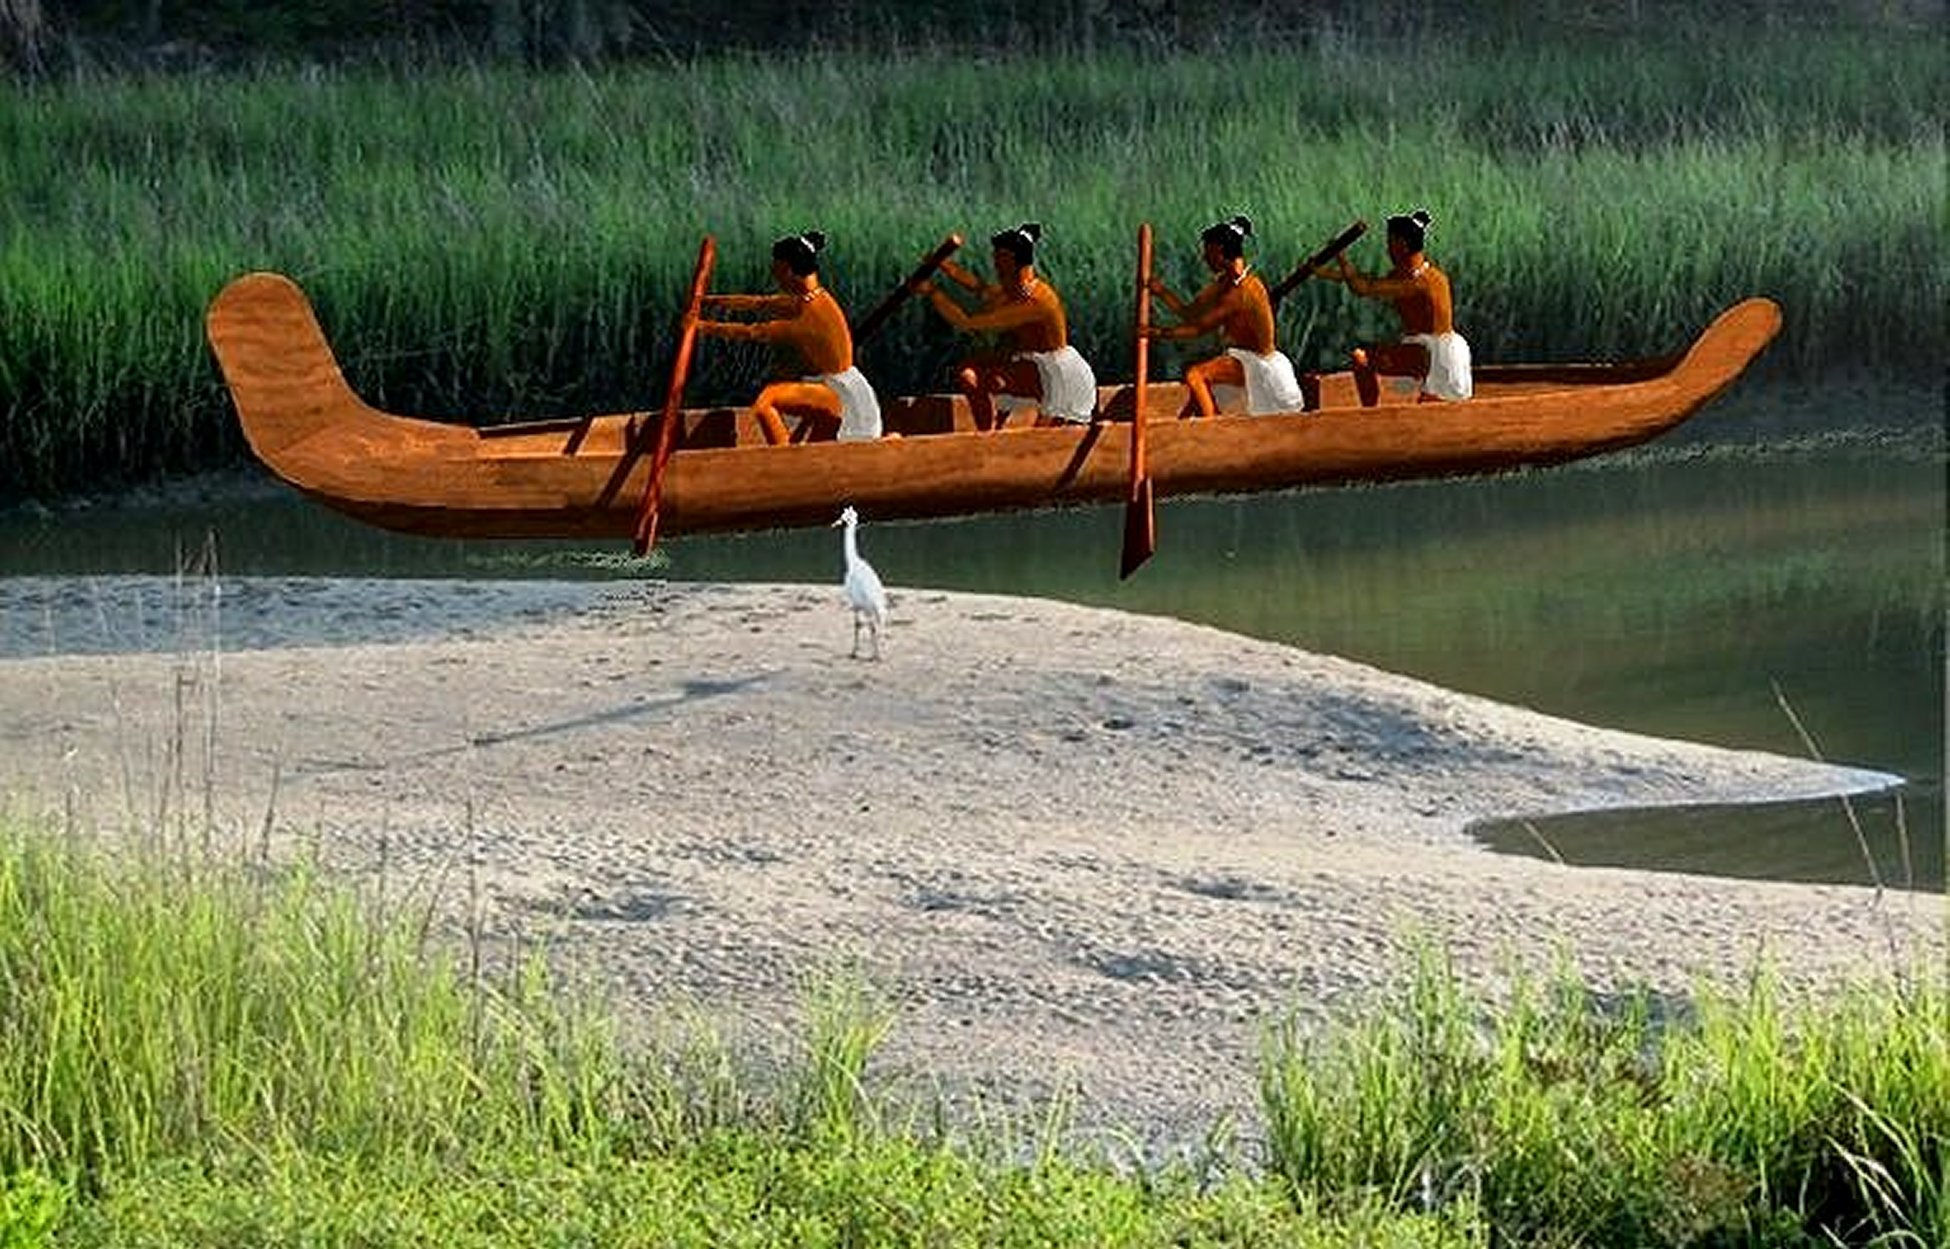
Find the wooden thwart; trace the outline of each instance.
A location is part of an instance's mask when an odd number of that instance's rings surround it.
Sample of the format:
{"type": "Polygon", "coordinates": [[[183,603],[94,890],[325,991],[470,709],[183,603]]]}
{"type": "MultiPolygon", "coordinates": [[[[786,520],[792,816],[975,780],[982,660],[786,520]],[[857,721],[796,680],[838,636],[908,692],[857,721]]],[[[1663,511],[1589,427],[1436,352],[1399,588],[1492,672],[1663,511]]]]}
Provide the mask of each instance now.
{"type": "MultiPolygon", "coordinates": [[[[634,532],[634,551],[640,557],[654,547],[658,529],[662,481],[674,445],[675,433],[682,420],[682,398],[697,335],[702,303],[715,259],[715,240],[707,234],[702,241],[686,306],[679,323],[678,339],[664,405],[657,424],[655,449],[634,532]]],[[[641,428],[632,427],[630,443],[635,446],[641,437],[641,428]]]]}

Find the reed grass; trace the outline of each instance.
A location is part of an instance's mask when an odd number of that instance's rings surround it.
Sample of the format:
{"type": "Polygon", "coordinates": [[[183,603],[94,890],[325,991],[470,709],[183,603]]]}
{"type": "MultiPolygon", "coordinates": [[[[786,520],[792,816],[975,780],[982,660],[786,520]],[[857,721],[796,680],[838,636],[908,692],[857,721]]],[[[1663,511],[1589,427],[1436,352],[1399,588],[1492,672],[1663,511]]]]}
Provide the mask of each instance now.
{"type": "Polygon", "coordinates": [[[1467,1202],[1502,1243],[1795,1245],[1817,1243],[1923,1246],[1950,1243],[1950,978],[1941,967],[1917,966],[1909,977],[1856,985],[1830,999],[1792,994],[1763,967],[1742,991],[1706,986],[1681,1002],[1647,991],[1605,997],[1569,970],[1545,979],[1519,974],[1507,999],[1496,1003],[1465,990],[1441,951],[1425,950],[1390,1007],[1346,1023],[1322,1038],[1285,1024],[1270,1033],[1262,1081],[1273,1168],[1298,1195],[1330,1205],[1343,1194],[1365,1194],[1406,1210],[1467,1202]]]}
{"type": "Polygon", "coordinates": [[[275,882],[172,864],[124,873],[109,867],[106,848],[26,839],[10,830],[0,854],[0,963],[10,1007],[0,1025],[0,1171],[100,1177],[206,1149],[256,1154],[303,1142],[355,1159],[509,1146],[530,1138],[577,1151],[598,1143],[587,1127],[614,1117],[619,1107],[602,1105],[612,1056],[598,1022],[552,1006],[530,966],[493,985],[473,983],[428,951],[407,922],[374,925],[349,894],[327,888],[308,873],[275,882]]]}
{"type": "MultiPolygon", "coordinates": [[[[653,68],[541,72],[462,66],[424,72],[296,69],[174,78],[81,76],[24,88],[0,100],[0,364],[0,498],[225,463],[242,450],[201,330],[202,309],[229,276],[259,266],[293,272],[313,294],[356,386],[388,408],[468,420],[641,409],[658,401],[670,322],[701,233],[720,237],[722,289],[762,284],[766,244],[779,233],[816,224],[833,236],[828,277],[845,302],[862,308],[949,228],[976,238],[1032,216],[1049,225],[1044,267],[1069,298],[1074,335],[1108,377],[1129,369],[1124,297],[1133,227],[1141,216],[1161,229],[1163,269],[1182,285],[1194,279],[1196,231],[1218,215],[1244,208],[1260,223],[1264,267],[1286,267],[1347,221],[1427,203],[1439,218],[1432,249],[1457,278],[1464,327],[1487,359],[1591,357],[1672,350],[1726,302],[1759,291],[1787,305],[1787,329],[1770,365],[1802,376],[1843,364],[1918,373],[1941,357],[1942,84],[1928,42],[1896,31],[1844,30],[1823,39],[1766,30],[1573,44],[1377,46],[1348,37],[1235,51],[1154,55],[1129,50],[993,59],[918,47],[877,58],[826,51],[787,61],[730,56],[653,68]]],[[[1326,287],[1303,287],[1283,315],[1285,346],[1308,364],[1336,359],[1349,341],[1384,329],[1381,310],[1326,287]]],[[[960,344],[915,308],[862,356],[883,391],[937,390],[960,344]]],[[[703,353],[691,396],[714,403],[745,396],[765,370],[761,356],[721,345],[703,353]]]]}
{"type": "Polygon", "coordinates": [[[604,1013],[531,958],[486,959],[431,936],[422,905],[327,885],[314,873],[226,867],[187,851],[134,850],[8,824],[0,837],[0,1245],[171,1246],[190,1244],[422,1245],[1463,1245],[1941,1243],[1950,1226],[1950,991],[1940,967],[1814,999],[1794,995],[1762,972],[1741,992],[1705,988],[1685,1000],[1602,993],[1572,973],[1515,976],[1494,1005],[1466,988],[1440,952],[1426,949],[1396,994],[1321,1031],[1276,1025],[1261,1069],[1268,1153],[1260,1161],[1224,1152],[1199,1166],[1133,1167],[1064,1144],[1055,1114],[1023,1136],[1007,1121],[955,1132],[871,1069],[893,1015],[863,978],[838,972],[809,982],[800,1062],[772,1077],[741,1067],[698,1015],[672,1014],[665,1029],[626,1047],[604,1013]]]}
{"type": "Polygon", "coordinates": [[[1131,1245],[1239,1243],[1338,1245],[1349,1227],[1380,1226],[1400,1245],[1462,1245],[1460,1221],[1363,1210],[1330,1219],[1306,1214],[1243,1176],[1205,1185],[1174,1171],[1135,1176],[1038,1141],[1026,1152],[1008,1132],[963,1148],[867,1077],[890,1016],[861,980],[838,973],[808,983],[804,1054],[793,1070],[771,1077],[736,1068],[715,1033],[684,1013],[636,1049],[619,1045],[605,1015],[584,1008],[532,958],[483,973],[490,960],[430,936],[425,911],[328,886],[315,874],[227,868],[181,850],[138,849],[0,826],[0,1234],[0,1246],[163,1246],[237,1244],[516,1246],[1131,1245]]]}

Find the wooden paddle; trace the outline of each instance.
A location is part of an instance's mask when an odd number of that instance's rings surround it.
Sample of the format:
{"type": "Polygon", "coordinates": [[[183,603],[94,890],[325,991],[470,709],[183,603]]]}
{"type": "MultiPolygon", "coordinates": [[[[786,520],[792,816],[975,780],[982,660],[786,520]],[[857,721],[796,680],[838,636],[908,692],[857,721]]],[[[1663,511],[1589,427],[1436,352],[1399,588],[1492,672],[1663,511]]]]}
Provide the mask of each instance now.
{"type": "Polygon", "coordinates": [[[863,317],[852,333],[853,344],[856,349],[879,331],[892,314],[913,292],[912,288],[932,276],[947,259],[963,245],[961,234],[952,233],[924,257],[918,266],[876,306],[863,317]]]}
{"type": "MultiPolygon", "coordinates": [[[[715,259],[715,240],[707,234],[701,244],[687,302],[679,323],[676,353],[672,365],[664,406],[660,415],[648,482],[643,496],[635,530],[634,551],[640,557],[654,546],[657,535],[662,478],[674,445],[676,429],[682,420],[682,398],[696,339],[702,303],[715,259]]],[[[633,426],[631,442],[636,442],[639,431],[633,426]]]]}
{"type": "Polygon", "coordinates": [[[1141,224],[1138,231],[1138,271],[1134,322],[1135,350],[1129,496],[1127,502],[1120,579],[1126,579],[1154,554],[1156,543],[1153,484],[1145,467],[1146,395],[1151,297],[1149,287],[1153,264],[1153,238],[1150,223],[1141,224]]]}
{"type": "Polygon", "coordinates": [[[1276,307],[1285,296],[1322,266],[1333,259],[1364,234],[1368,228],[1365,221],[1357,220],[1307,259],[1269,291],[1270,302],[1276,307]]]}

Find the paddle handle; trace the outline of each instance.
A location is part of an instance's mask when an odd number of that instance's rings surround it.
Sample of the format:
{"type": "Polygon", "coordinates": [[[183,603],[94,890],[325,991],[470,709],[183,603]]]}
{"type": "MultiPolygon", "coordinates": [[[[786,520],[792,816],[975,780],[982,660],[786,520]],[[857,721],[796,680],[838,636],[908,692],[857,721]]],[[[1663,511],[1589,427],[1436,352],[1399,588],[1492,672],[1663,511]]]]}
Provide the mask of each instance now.
{"type": "Polygon", "coordinates": [[[912,293],[912,288],[933,275],[945,261],[963,245],[963,237],[957,233],[951,233],[926,255],[913,271],[858,323],[851,337],[856,349],[878,332],[894,312],[912,293]]]}
{"type": "Polygon", "coordinates": [[[1269,292],[1271,302],[1276,305],[1299,284],[1365,234],[1368,228],[1365,221],[1357,220],[1304,261],[1269,292]]]}
{"type": "Polygon", "coordinates": [[[648,482],[644,493],[635,531],[634,550],[640,557],[654,547],[659,521],[659,510],[663,475],[674,446],[676,429],[682,418],[682,400],[697,336],[697,328],[716,253],[714,237],[706,235],[701,243],[688,298],[679,325],[676,353],[672,364],[664,405],[660,415],[648,482]]]}

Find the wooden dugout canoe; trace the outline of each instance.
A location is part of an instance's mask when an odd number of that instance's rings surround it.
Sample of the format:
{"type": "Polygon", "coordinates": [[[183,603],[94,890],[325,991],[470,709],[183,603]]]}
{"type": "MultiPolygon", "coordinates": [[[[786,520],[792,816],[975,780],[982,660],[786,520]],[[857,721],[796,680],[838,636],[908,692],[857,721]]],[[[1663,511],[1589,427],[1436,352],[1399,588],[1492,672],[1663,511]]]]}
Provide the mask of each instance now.
{"type": "MultiPolygon", "coordinates": [[[[348,386],[308,300],[295,283],[275,273],[251,273],[226,285],[208,311],[207,330],[253,451],[271,470],[302,492],[362,521],[405,532],[462,537],[630,538],[649,475],[655,414],[629,414],[478,428],[391,415],[369,406],[348,386]]],[[[1475,399],[1462,403],[1358,407],[1349,374],[1323,377],[1321,410],[1285,415],[1178,420],[1187,395],[1182,384],[1153,383],[1147,388],[1146,465],[1158,497],[1490,473],[1572,460],[1650,440],[1677,425],[1732,384],[1780,328],[1778,305],[1755,297],[1722,312],[1683,355],[1619,364],[1478,366],[1475,399]]],[[[978,432],[958,395],[883,400],[885,439],[767,446],[748,412],[733,408],[686,410],[662,484],[662,532],[674,534],[827,524],[848,503],[870,521],[1125,501],[1129,488],[1131,387],[1111,385],[1100,392],[1106,420],[1094,425],[978,432]]]]}

